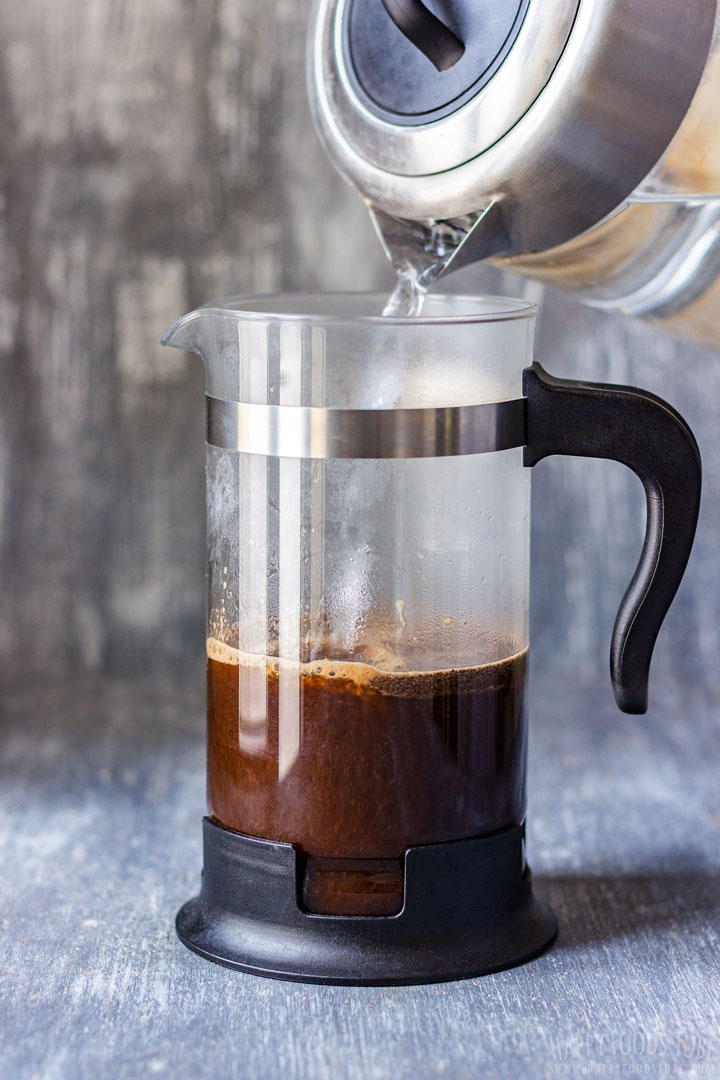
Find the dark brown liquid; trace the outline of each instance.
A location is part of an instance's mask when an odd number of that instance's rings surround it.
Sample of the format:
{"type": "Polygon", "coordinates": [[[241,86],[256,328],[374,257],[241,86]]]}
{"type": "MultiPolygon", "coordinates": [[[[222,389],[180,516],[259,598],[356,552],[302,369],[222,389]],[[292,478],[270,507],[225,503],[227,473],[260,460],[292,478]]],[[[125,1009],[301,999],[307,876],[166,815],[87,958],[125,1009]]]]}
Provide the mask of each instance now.
{"type": "Polygon", "coordinates": [[[293,842],[309,857],[303,893],[310,910],[340,914],[388,914],[400,909],[402,893],[401,857],[406,847],[476,835],[523,820],[525,805],[525,754],[526,726],[524,700],[526,651],[506,660],[481,667],[453,671],[387,674],[361,664],[324,662],[275,670],[272,659],[264,666],[208,660],[208,797],[210,813],[224,826],[253,836],[293,842]]]}

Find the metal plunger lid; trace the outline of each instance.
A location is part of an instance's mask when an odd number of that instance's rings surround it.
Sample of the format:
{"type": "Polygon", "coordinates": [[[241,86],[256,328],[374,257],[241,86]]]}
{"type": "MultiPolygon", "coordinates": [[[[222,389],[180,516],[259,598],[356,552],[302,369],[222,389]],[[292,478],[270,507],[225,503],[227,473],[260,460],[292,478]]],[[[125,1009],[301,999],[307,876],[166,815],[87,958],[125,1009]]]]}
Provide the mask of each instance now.
{"type": "Polygon", "coordinates": [[[473,243],[474,258],[486,253],[516,253],[551,248],[585,231],[620,205],[657,163],[679,127],[700,80],[710,46],[716,14],[715,0],[551,0],[317,0],[311,22],[309,60],[310,99],[319,135],[334,165],[383,216],[425,222],[462,220],[467,229],[493,205],[473,243]]]}

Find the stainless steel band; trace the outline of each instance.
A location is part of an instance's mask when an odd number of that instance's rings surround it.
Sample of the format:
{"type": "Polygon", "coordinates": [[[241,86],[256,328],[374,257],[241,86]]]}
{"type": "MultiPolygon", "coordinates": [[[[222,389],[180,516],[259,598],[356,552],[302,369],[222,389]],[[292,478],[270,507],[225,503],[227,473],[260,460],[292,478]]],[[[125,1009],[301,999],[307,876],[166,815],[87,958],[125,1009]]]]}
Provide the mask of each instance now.
{"type": "Polygon", "coordinates": [[[522,446],[525,441],[525,399],[444,408],[374,409],[344,409],[239,403],[207,397],[207,442],[213,446],[266,456],[321,459],[420,458],[488,453],[522,446]]]}

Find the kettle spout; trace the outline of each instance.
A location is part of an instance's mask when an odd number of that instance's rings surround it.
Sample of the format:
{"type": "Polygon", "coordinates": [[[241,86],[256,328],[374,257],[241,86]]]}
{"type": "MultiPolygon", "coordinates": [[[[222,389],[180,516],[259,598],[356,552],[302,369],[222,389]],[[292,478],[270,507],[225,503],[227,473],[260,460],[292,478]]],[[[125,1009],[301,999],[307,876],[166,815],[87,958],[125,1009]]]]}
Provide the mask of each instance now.
{"type": "Polygon", "coordinates": [[[450,220],[421,222],[396,218],[368,202],[371,217],[385,253],[399,274],[411,268],[417,273],[419,284],[425,290],[441,276],[487,258],[510,253],[511,245],[500,200],[494,199],[481,212],[450,220]]]}

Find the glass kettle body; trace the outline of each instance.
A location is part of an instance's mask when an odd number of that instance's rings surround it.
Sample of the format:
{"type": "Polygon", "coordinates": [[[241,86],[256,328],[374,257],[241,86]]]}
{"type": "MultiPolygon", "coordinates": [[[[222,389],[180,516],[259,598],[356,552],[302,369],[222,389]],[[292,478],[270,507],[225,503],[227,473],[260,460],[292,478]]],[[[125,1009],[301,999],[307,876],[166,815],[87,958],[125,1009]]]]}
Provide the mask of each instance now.
{"type": "Polygon", "coordinates": [[[429,280],[482,259],[495,259],[503,268],[570,290],[586,303],[643,317],[690,339],[720,349],[720,46],[720,5],[711,0],[520,0],[393,3],[389,0],[318,0],[311,21],[308,68],[310,100],[318,133],[334,165],[366,198],[387,253],[400,272],[411,262],[429,280]],[[447,47],[446,32],[458,43],[447,47]]]}

